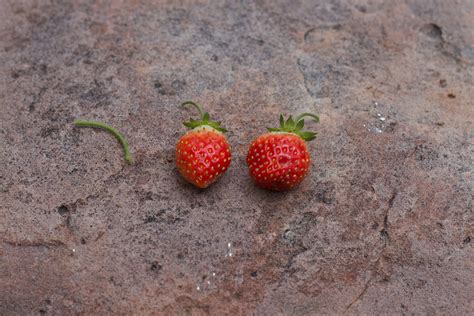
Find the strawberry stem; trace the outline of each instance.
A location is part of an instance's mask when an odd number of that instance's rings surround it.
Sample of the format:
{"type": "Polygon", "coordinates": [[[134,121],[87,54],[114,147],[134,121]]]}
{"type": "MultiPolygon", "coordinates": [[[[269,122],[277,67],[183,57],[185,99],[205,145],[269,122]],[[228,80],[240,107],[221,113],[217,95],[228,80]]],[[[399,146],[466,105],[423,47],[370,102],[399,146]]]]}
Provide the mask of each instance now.
{"type": "Polygon", "coordinates": [[[316,123],[320,121],[319,115],[318,117],[317,115],[310,113],[304,113],[300,114],[296,119],[297,124],[302,118],[307,117],[311,117],[316,123]]]}
{"type": "Polygon", "coordinates": [[[199,112],[199,114],[201,117],[201,119],[204,119],[204,114],[201,107],[196,103],[192,101],[186,101],[182,103],[181,106],[190,105],[191,105],[196,108],[199,112]]]}
{"type": "Polygon", "coordinates": [[[77,126],[82,127],[86,127],[99,128],[105,130],[113,135],[119,141],[123,148],[124,152],[124,159],[125,159],[127,163],[132,164],[133,160],[130,152],[128,143],[122,134],[116,130],[116,129],[111,126],[101,122],[93,121],[79,120],[75,120],[74,123],[77,126]]]}
{"type": "Polygon", "coordinates": [[[202,126],[208,126],[220,132],[227,132],[227,130],[226,129],[221,127],[221,123],[219,122],[214,121],[210,120],[210,116],[208,112],[204,112],[200,106],[196,103],[192,101],[186,101],[181,104],[182,106],[187,105],[191,105],[199,111],[200,116],[200,120],[196,120],[190,119],[189,121],[182,123],[187,127],[193,129],[202,126]]]}

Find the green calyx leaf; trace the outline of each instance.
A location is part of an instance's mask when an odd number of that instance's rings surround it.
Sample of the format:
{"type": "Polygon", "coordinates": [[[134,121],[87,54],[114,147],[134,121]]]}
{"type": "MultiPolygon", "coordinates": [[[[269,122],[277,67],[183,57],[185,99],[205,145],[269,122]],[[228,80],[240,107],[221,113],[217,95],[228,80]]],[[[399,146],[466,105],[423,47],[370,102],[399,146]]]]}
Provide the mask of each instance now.
{"type": "Polygon", "coordinates": [[[300,131],[304,126],[304,120],[300,120],[296,125],[295,127],[295,131],[300,131]]]}
{"type": "Polygon", "coordinates": [[[199,112],[200,116],[199,120],[190,119],[189,121],[183,123],[187,128],[193,129],[202,126],[208,126],[220,132],[227,132],[226,128],[221,127],[221,122],[213,121],[210,120],[210,116],[208,112],[203,112],[201,107],[196,103],[192,101],[186,101],[181,104],[183,106],[187,105],[191,105],[196,108],[199,112]]]}
{"type": "Polygon", "coordinates": [[[288,128],[293,129],[295,128],[295,123],[291,115],[290,115],[285,124],[288,128]]]}
{"type": "Polygon", "coordinates": [[[296,134],[306,141],[310,141],[316,138],[317,134],[313,132],[307,131],[302,131],[305,124],[303,119],[306,117],[310,118],[313,122],[320,122],[319,116],[311,113],[303,113],[294,119],[291,114],[285,122],[283,115],[280,115],[280,128],[266,128],[271,132],[285,132],[292,133],[296,134]]]}

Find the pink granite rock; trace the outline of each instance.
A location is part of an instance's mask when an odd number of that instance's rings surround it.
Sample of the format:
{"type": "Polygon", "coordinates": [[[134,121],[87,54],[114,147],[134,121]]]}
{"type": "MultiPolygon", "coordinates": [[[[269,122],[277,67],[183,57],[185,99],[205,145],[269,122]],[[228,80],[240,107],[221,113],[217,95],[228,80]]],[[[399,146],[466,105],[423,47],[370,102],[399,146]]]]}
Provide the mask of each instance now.
{"type": "Polygon", "coordinates": [[[474,89],[474,6],[472,1],[369,1],[186,1],[178,5],[172,1],[0,1],[0,241],[0,315],[55,314],[218,315],[411,314],[471,315],[474,289],[473,215],[474,89]],[[309,144],[313,158],[311,175],[295,190],[283,193],[266,192],[256,188],[246,172],[245,157],[248,144],[267,126],[275,125],[278,113],[295,114],[310,111],[320,114],[319,138],[309,144]],[[179,177],[174,164],[174,143],[185,129],[179,123],[192,114],[178,105],[187,98],[198,101],[227,126],[235,160],[225,177],[206,191],[198,191],[179,177]],[[115,138],[101,131],[73,128],[74,118],[93,119],[110,123],[127,137],[137,163],[127,166],[115,138]]]}

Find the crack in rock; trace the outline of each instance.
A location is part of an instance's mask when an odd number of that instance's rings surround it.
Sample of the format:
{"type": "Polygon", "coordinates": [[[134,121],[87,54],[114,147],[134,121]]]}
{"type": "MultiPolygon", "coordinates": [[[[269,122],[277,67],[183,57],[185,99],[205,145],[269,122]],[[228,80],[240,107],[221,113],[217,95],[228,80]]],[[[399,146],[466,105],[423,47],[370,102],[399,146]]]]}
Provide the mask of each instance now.
{"type": "MultiPolygon", "coordinates": [[[[394,191],[391,196],[387,204],[387,208],[384,216],[383,227],[380,233],[384,240],[384,244],[380,252],[377,257],[376,261],[372,264],[372,268],[378,265],[385,251],[389,241],[388,221],[389,213],[393,206],[396,197],[399,191],[394,191]]],[[[364,285],[361,292],[357,295],[355,299],[344,309],[346,314],[350,308],[359,301],[361,300],[366,293],[375,277],[375,273],[373,273],[369,279],[364,285]]]]}
{"type": "MultiPolygon", "coordinates": [[[[311,98],[315,98],[316,97],[316,93],[315,93],[310,89],[306,72],[305,73],[304,65],[302,65],[300,58],[298,58],[296,63],[299,71],[303,77],[303,82],[307,93],[311,98]]],[[[305,38],[307,35],[308,34],[305,34],[305,38]]]]}
{"type": "Polygon", "coordinates": [[[374,275],[373,274],[365,284],[362,291],[359,294],[346,308],[345,311],[346,312],[356,303],[364,296],[368,289],[374,277],[374,275]]]}
{"type": "MultiPolygon", "coordinates": [[[[388,202],[387,208],[384,216],[383,227],[381,231],[380,232],[381,236],[383,237],[386,243],[389,241],[390,237],[388,229],[389,227],[388,221],[389,213],[393,206],[394,201],[397,195],[397,191],[394,191],[391,196],[388,202]]],[[[385,243],[384,248],[386,245],[385,243]]]]}
{"type": "Polygon", "coordinates": [[[310,28],[305,32],[303,37],[305,42],[308,40],[308,37],[310,34],[311,33],[317,29],[315,27],[311,27],[313,28],[310,28]]]}
{"type": "Polygon", "coordinates": [[[66,247],[65,243],[59,240],[43,240],[39,239],[41,240],[1,240],[1,242],[15,247],[45,247],[49,248],[54,247],[66,247]]]}
{"type": "Polygon", "coordinates": [[[442,28],[442,27],[434,23],[428,23],[421,27],[420,31],[428,37],[437,42],[437,47],[441,53],[449,58],[453,59],[457,63],[473,64],[472,62],[466,59],[463,55],[460,48],[458,46],[447,40],[442,28]]]}

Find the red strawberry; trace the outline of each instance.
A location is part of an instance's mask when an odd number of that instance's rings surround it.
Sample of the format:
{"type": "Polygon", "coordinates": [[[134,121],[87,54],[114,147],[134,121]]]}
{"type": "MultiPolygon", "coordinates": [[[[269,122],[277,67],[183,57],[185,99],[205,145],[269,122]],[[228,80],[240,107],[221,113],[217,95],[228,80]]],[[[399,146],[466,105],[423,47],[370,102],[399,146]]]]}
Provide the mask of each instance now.
{"type": "Polygon", "coordinates": [[[285,123],[283,116],[280,115],[280,128],[268,128],[269,132],[258,137],[251,145],[247,157],[247,163],[251,174],[257,185],[263,188],[277,191],[288,190],[292,188],[303,180],[309,170],[311,158],[305,141],[309,141],[316,138],[316,133],[303,131],[304,123],[304,117],[311,117],[315,122],[319,122],[319,116],[309,113],[303,113],[294,120],[291,115],[285,123]]]}
{"type": "Polygon", "coordinates": [[[191,120],[183,123],[187,127],[192,129],[181,137],[176,146],[176,162],[178,169],[183,177],[191,183],[200,188],[205,188],[217,180],[228,168],[231,162],[231,158],[230,147],[224,134],[227,130],[221,127],[221,122],[211,121],[208,113],[202,111],[199,105],[191,101],[186,101],[181,105],[192,105],[197,108],[201,116],[200,120],[191,120]]]}

